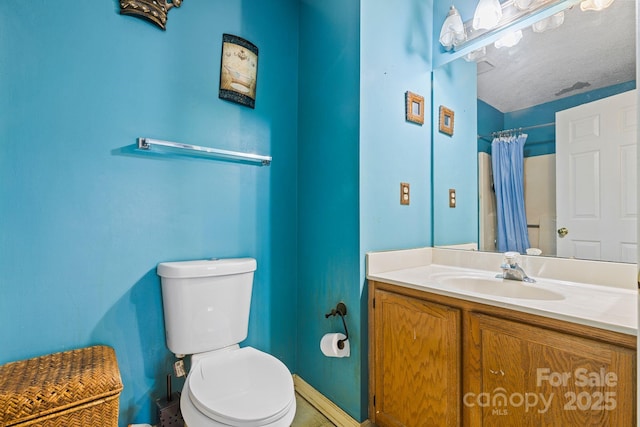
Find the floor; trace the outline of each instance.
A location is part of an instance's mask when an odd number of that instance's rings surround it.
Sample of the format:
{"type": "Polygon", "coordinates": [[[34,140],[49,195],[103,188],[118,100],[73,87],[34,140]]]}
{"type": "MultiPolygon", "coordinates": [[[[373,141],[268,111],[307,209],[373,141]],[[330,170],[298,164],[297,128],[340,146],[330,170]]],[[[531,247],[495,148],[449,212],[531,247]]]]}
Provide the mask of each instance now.
{"type": "Polygon", "coordinates": [[[332,423],[311,405],[303,398],[296,393],[296,403],[297,405],[295,418],[292,423],[291,427],[334,427],[336,426],[332,423]]]}

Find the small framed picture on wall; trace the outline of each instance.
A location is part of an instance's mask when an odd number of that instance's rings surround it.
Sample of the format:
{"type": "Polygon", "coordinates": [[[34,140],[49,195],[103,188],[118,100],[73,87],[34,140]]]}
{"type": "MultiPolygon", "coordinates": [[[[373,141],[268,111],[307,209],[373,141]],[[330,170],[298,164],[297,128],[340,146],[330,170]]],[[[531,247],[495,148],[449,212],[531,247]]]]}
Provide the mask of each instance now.
{"type": "Polygon", "coordinates": [[[441,105],[439,108],[439,131],[452,137],[454,130],[454,112],[450,109],[446,107],[441,105]]]}
{"type": "Polygon", "coordinates": [[[407,91],[405,94],[405,99],[406,103],[405,106],[406,120],[420,125],[424,124],[424,97],[413,92],[407,91]]]}
{"type": "Polygon", "coordinates": [[[258,56],[258,48],[252,43],[240,37],[228,34],[223,34],[223,39],[220,76],[219,98],[227,100],[241,104],[251,108],[255,108],[257,78],[258,56]]]}

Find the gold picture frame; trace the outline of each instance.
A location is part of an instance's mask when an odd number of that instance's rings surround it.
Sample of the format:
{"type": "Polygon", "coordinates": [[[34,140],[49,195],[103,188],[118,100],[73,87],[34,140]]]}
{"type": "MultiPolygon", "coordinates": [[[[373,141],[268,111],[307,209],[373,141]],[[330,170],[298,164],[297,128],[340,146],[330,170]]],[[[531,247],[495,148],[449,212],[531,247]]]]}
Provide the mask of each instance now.
{"type": "Polygon", "coordinates": [[[257,83],[258,49],[254,44],[240,37],[228,34],[223,34],[223,41],[221,63],[219,98],[231,101],[255,109],[256,89],[257,83]]]}
{"type": "Polygon", "coordinates": [[[446,107],[441,105],[439,108],[439,131],[452,137],[454,130],[454,112],[450,109],[446,107]]]}
{"type": "Polygon", "coordinates": [[[405,94],[405,108],[406,120],[420,125],[424,124],[424,97],[413,92],[407,91],[405,94]]]}

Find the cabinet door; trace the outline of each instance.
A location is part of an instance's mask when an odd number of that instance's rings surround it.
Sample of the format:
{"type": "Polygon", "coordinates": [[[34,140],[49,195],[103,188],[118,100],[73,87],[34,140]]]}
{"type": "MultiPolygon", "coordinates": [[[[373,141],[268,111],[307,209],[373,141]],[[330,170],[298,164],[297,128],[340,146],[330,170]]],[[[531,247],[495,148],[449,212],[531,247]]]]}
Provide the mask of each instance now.
{"type": "Polygon", "coordinates": [[[460,372],[461,368],[460,310],[389,292],[377,290],[375,296],[373,347],[374,351],[375,401],[375,424],[381,427],[396,426],[420,427],[459,426],[460,404],[460,372]]]}
{"type": "Polygon", "coordinates": [[[561,333],[533,326],[477,314],[471,314],[468,346],[466,356],[466,378],[463,402],[465,418],[470,426],[536,426],[635,426],[635,391],[633,387],[635,375],[635,351],[602,342],[561,333]]]}

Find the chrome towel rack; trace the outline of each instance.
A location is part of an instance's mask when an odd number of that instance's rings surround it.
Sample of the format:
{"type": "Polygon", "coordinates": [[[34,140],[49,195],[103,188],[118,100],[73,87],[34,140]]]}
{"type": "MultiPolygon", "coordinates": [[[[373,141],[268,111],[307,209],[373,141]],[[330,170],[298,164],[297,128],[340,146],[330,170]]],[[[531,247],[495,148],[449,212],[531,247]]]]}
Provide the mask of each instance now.
{"type": "Polygon", "coordinates": [[[210,156],[213,158],[232,160],[238,160],[258,163],[263,166],[269,166],[272,160],[271,156],[260,155],[251,153],[246,153],[205,147],[182,143],[159,140],[155,139],[140,137],[138,140],[138,149],[145,150],[150,150],[155,146],[166,147],[174,149],[185,150],[195,152],[200,155],[210,156]]]}

